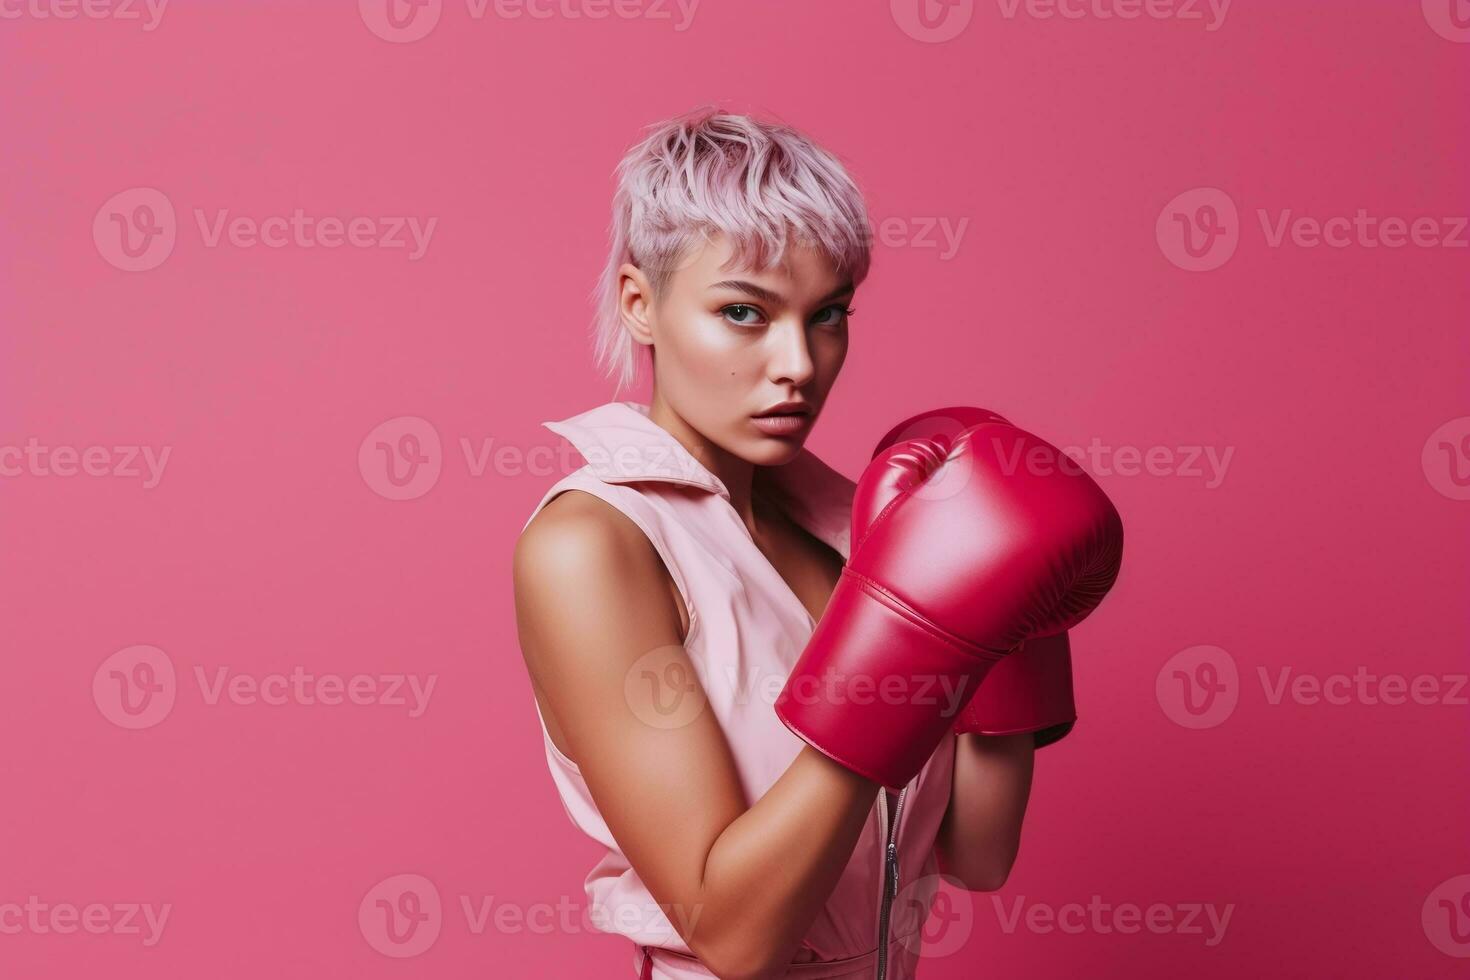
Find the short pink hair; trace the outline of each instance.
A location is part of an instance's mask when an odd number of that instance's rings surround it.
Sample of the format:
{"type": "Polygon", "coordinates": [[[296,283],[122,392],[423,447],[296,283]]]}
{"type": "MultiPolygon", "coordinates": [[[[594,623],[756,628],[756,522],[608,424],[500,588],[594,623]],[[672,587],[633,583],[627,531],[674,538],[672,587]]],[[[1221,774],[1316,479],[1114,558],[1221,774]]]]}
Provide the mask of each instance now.
{"type": "Polygon", "coordinates": [[[618,166],[610,232],[610,255],[594,295],[597,311],[593,329],[597,362],[619,390],[633,382],[637,372],[635,343],[620,322],[618,269],[625,261],[638,266],[648,278],[656,299],[690,246],[721,232],[731,240],[739,267],[761,270],[778,265],[792,239],[818,248],[857,285],[866,278],[871,262],[871,233],[863,197],[838,158],[790,128],[704,107],[652,126],[646,138],[627,153],[618,166]]]}

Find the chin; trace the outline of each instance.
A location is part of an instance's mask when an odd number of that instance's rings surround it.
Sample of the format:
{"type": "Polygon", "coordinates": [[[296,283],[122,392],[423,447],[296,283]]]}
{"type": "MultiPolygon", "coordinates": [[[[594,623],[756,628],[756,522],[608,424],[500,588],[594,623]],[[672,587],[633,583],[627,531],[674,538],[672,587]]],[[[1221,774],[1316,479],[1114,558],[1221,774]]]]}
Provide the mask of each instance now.
{"type": "Polygon", "coordinates": [[[751,464],[763,466],[777,466],[786,464],[796,458],[803,446],[804,440],[761,438],[749,444],[749,450],[741,454],[751,464]]]}

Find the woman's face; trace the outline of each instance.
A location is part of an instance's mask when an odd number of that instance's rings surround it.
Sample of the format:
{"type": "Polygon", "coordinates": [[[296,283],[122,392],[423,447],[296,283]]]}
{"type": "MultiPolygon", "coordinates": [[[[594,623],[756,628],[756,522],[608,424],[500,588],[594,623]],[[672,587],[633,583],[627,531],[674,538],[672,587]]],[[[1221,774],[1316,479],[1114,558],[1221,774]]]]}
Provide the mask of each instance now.
{"type": "MultiPolygon", "coordinates": [[[[634,339],[654,346],[655,397],[717,447],[756,465],[780,465],[795,457],[810,432],[845,360],[848,342],[848,306],[855,289],[821,251],[800,245],[788,249],[784,265],[762,273],[723,267],[732,254],[728,241],[721,236],[690,251],[651,307],[647,303],[624,305],[641,327],[634,339]],[[784,414],[760,418],[774,409],[784,414]]],[[[632,269],[646,296],[646,281],[638,270],[632,269]]]]}

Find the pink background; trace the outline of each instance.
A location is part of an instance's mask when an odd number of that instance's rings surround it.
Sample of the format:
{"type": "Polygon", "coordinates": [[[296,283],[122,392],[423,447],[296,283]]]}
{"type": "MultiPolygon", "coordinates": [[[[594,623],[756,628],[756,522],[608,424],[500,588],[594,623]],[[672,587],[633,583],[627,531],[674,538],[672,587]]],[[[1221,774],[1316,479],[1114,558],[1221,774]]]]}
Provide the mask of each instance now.
{"type": "Polygon", "coordinates": [[[1446,238],[1470,211],[1465,115],[1470,47],[1447,2],[1259,3],[1126,19],[1106,0],[1070,18],[964,2],[925,28],[915,1],[701,2],[692,14],[642,2],[600,19],[591,0],[567,0],[549,19],[436,2],[395,38],[378,3],[172,2],[154,28],[118,16],[62,18],[64,0],[26,0],[0,34],[0,549],[5,681],[0,686],[0,903],[172,907],[155,944],[108,911],[103,935],[0,917],[0,972],[9,977],[627,976],[628,947],[582,927],[477,924],[463,909],[580,906],[596,847],[574,834],[553,791],[515,638],[508,573],[512,540],[562,462],[527,473],[516,460],[560,443],[538,425],[608,400],[587,349],[588,292],[603,258],[612,166],[642,126],[705,101],[788,120],[841,154],[891,230],[856,301],[852,353],[811,448],[855,476],[873,439],[905,414],[958,401],[996,408],[1056,442],[1154,454],[1153,472],[1099,472],[1129,528],[1124,578],[1076,642],[1081,725],[1042,757],[1020,864],[1000,895],[950,894],[923,976],[1462,976],[1470,944],[1466,691],[1419,705],[1271,697],[1280,675],[1425,674],[1448,696],[1466,672],[1470,441],[1466,361],[1470,249],[1444,246],[1271,243],[1279,216],[1430,218],[1446,238]],[[309,216],[437,219],[428,248],[209,245],[194,212],[263,219],[301,209],[309,216]],[[321,678],[411,674],[437,685],[418,718],[403,705],[211,698],[218,673],[258,680],[299,669],[321,678]],[[1225,935],[1028,926],[1093,896],[1110,905],[1234,906],[1225,935]],[[402,947],[374,932],[373,897],[420,874],[443,902],[402,947]],[[131,214],[150,187],[174,209],[172,252],[126,259],[110,214],[131,214]],[[375,449],[419,437],[419,484],[396,488],[375,449]],[[145,718],[118,700],[115,669],[138,681],[151,663],[159,689],[145,718]],[[50,452],[96,448],[88,476],[15,455],[31,441],[50,452]],[[170,451],[160,480],[125,459],[127,446],[170,451]],[[1212,213],[1224,234],[1200,260],[1187,252],[1204,231],[1212,213]],[[1188,447],[1233,454],[1221,480],[1188,447]],[[950,251],[933,224],[965,229],[950,251]]]}

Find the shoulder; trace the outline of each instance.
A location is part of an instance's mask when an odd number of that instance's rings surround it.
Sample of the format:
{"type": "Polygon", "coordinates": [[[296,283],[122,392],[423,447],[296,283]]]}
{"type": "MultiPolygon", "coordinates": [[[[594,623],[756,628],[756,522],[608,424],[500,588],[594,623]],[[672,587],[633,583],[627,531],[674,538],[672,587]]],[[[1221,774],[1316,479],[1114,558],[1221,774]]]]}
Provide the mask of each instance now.
{"type": "Polygon", "coordinates": [[[623,524],[632,524],[617,508],[594,494],[574,489],[569,489],[559,493],[541,508],[521,533],[516,546],[517,555],[550,559],[560,556],[587,557],[589,553],[618,547],[627,536],[623,524]]]}
{"type": "Polygon", "coordinates": [[[589,614],[610,615],[616,609],[621,617],[630,608],[643,615],[659,612],[667,603],[667,570],[652,543],[636,523],[616,507],[594,494],[570,489],[557,495],[538,512],[518,537],[514,551],[513,575],[517,596],[526,604],[546,607],[549,612],[575,606],[589,614]]]}
{"type": "Polygon", "coordinates": [[[559,493],[539,511],[522,532],[515,546],[515,563],[519,580],[521,572],[541,572],[554,576],[568,574],[591,563],[605,565],[627,560],[651,545],[635,523],[613,505],[593,494],[572,489],[559,493]]]}

